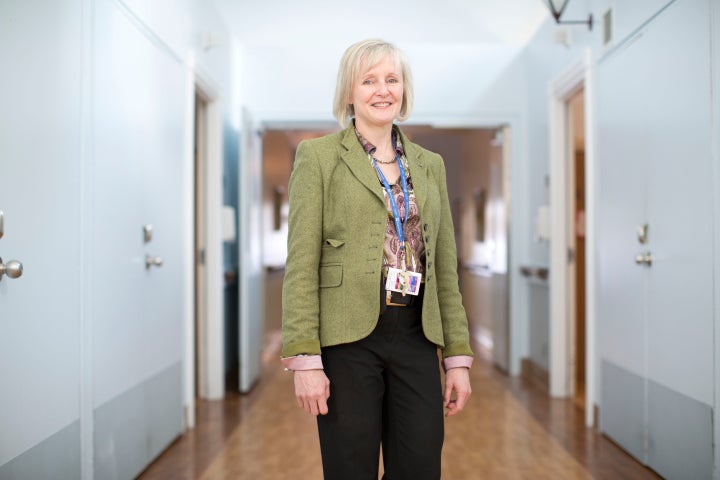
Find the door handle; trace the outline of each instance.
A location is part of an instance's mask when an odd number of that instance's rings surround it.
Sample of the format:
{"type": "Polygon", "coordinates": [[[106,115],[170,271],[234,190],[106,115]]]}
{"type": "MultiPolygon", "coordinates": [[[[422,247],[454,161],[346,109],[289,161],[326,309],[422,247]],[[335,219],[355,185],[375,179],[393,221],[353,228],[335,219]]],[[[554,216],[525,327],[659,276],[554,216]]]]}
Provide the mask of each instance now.
{"type": "Polygon", "coordinates": [[[150,269],[153,266],[160,267],[163,265],[163,261],[161,257],[153,257],[149,255],[146,255],[145,260],[146,269],[150,269]]]}
{"type": "Polygon", "coordinates": [[[0,258],[0,282],[2,279],[3,275],[7,275],[10,278],[17,278],[21,276],[23,272],[23,267],[22,263],[16,260],[10,260],[7,264],[3,264],[2,258],[0,258]]]}
{"type": "Polygon", "coordinates": [[[649,267],[652,265],[652,256],[651,252],[643,252],[645,253],[640,253],[636,256],[635,261],[636,264],[641,265],[645,265],[649,267]]]}

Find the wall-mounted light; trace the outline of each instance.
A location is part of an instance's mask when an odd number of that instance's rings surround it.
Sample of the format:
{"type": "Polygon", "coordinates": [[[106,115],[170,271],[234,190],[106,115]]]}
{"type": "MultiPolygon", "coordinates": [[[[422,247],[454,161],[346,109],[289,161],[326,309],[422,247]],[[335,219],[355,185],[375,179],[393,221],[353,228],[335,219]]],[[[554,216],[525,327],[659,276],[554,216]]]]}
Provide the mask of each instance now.
{"type": "Polygon", "coordinates": [[[592,31],[593,19],[592,14],[589,15],[587,20],[562,20],[560,19],[566,7],[570,0],[544,0],[544,3],[547,5],[557,24],[584,24],[588,25],[588,29],[592,31]]]}

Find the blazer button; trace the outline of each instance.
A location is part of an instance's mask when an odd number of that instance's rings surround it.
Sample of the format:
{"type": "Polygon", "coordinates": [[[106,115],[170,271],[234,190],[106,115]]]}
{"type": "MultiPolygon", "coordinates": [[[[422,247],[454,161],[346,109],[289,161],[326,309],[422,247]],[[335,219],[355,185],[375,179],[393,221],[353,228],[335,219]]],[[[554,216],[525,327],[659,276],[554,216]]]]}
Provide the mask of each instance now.
{"type": "Polygon", "coordinates": [[[430,242],[430,236],[426,236],[425,238],[425,242],[428,243],[430,242]]]}
{"type": "Polygon", "coordinates": [[[429,226],[426,222],[423,227],[425,231],[428,231],[429,226]]]}
{"type": "Polygon", "coordinates": [[[432,266],[432,262],[428,262],[428,268],[431,268],[432,266]]]}

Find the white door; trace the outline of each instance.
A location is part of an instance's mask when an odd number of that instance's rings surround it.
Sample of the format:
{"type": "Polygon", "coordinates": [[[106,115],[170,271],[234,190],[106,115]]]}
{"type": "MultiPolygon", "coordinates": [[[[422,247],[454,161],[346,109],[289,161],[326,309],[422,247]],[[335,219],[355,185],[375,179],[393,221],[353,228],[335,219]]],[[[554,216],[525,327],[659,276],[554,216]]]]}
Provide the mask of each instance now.
{"type": "Polygon", "coordinates": [[[708,5],[687,0],[676,2],[664,12],[632,44],[608,57],[598,68],[598,162],[601,183],[600,268],[599,324],[602,373],[601,429],[666,478],[711,478],[713,467],[712,432],[713,412],[713,251],[710,68],[710,33],[708,5]],[[680,41],[674,34],[678,25],[694,25],[680,41]],[[648,223],[646,243],[640,243],[636,227],[648,223]]]}
{"type": "Polygon", "coordinates": [[[649,139],[639,130],[644,123],[645,109],[635,104],[635,97],[642,88],[642,81],[624,73],[633,68],[634,58],[620,54],[606,60],[598,66],[596,75],[598,195],[598,238],[597,341],[601,365],[600,428],[638,459],[645,460],[645,418],[644,383],[645,375],[647,279],[649,271],[635,264],[634,258],[644,247],[637,239],[637,228],[647,222],[646,199],[647,183],[645,147],[649,139]]]}
{"type": "Polygon", "coordinates": [[[670,7],[636,47],[644,60],[635,63],[634,71],[652,80],[643,87],[639,105],[651,111],[662,98],[662,115],[655,116],[649,126],[653,132],[653,141],[647,143],[647,166],[648,242],[644,249],[652,254],[652,265],[648,269],[647,338],[648,464],[666,478],[710,478],[713,470],[713,413],[711,407],[714,403],[713,278],[713,172],[711,143],[713,125],[711,112],[710,27],[709,2],[681,0],[670,7]],[[671,34],[680,25],[693,25],[684,32],[680,43],[671,34]],[[668,68],[668,65],[682,65],[682,68],[668,68]]]}
{"type": "Polygon", "coordinates": [[[182,396],[184,311],[183,280],[192,267],[191,259],[184,258],[186,226],[192,222],[192,212],[184,210],[183,195],[191,159],[185,156],[186,77],[184,65],[135,22],[114,1],[98,0],[94,5],[93,102],[91,189],[88,200],[92,221],[88,233],[92,256],[90,293],[93,322],[93,358],[94,469],[96,479],[133,478],[181,432],[183,427],[182,396]],[[145,225],[152,225],[151,238],[145,236],[145,225]]]}
{"type": "Polygon", "coordinates": [[[264,275],[262,257],[262,143],[257,133],[257,129],[249,112],[244,110],[243,115],[242,144],[239,181],[240,191],[239,261],[240,267],[239,292],[239,309],[240,315],[239,342],[240,356],[239,381],[240,391],[245,392],[250,390],[259,377],[261,368],[261,353],[263,341],[263,324],[264,318],[263,297],[264,275]]]}
{"type": "Polygon", "coordinates": [[[0,256],[5,263],[13,259],[21,261],[24,268],[22,276],[14,280],[3,275],[0,285],[0,478],[81,478],[80,425],[80,370],[82,345],[81,337],[86,321],[82,307],[81,273],[83,266],[81,200],[83,188],[80,135],[81,127],[82,19],[81,2],[69,0],[50,2],[29,0],[3,3],[0,9],[0,106],[0,210],[5,213],[4,234],[0,240],[0,256]]]}

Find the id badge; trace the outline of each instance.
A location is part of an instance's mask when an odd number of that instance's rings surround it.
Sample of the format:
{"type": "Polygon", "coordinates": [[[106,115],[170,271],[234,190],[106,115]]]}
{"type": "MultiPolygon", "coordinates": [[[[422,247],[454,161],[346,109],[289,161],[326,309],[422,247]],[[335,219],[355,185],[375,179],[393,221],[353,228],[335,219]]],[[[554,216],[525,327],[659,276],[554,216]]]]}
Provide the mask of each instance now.
{"type": "Polygon", "coordinates": [[[420,288],[422,274],[414,272],[408,271],[403,272],[401,269],[390,267],[388,270],[388,274],[385,286],[387,291],[398,292],[405,294],[418,295],[420,288]]]}

